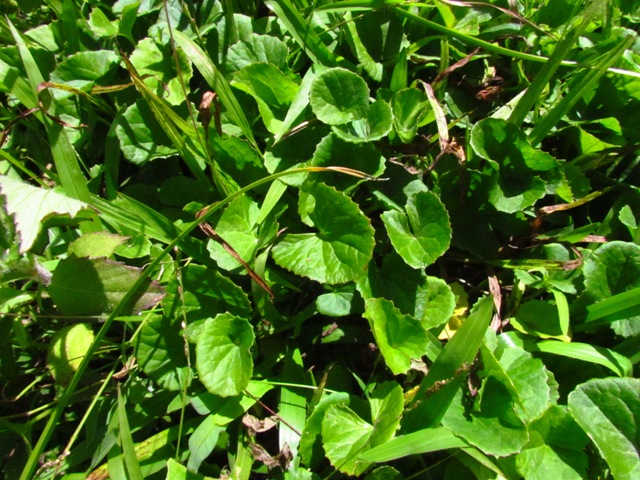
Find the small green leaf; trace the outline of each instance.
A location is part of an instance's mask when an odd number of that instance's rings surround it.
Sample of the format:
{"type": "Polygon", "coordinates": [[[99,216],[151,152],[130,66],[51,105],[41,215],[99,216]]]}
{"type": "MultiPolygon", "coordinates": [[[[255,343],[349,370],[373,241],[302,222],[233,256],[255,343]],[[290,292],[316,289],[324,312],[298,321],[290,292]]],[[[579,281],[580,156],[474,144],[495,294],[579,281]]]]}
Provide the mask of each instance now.
{"type": "Polygon", "coordinates": [[[364,317],[369,320],[379,349],[389,369],[396,375],[406,373],[410,369],[412,360],[417,360],[426,354],[429,339],[426,331],[419,321],[407,315],[403,315],[390,301],[383,299],[371,299],[366,302],[364,317]]]}
{"type": "Polygon", "coordinates": [[[88,324],[76,324],[59,329],[53,336],[49,345],[47,360],[47,365],[57,383],[62,386],[66,386],[69,382],[80,364],[94,339],[94,333],[88,324]]]}
{"type": "Polygon", "coordinates": [[[444,206],[437,196],[431,192],[422,191],[410,196],[405,207],[405,212],[389,211],[383,213],[382,218],[392,244],[408,265],[414,268],[424,268],[431,264],[448,249],[451,239],[451,229],[447,212],[444,206]]]}
{"type": "Polygon", "coordinates": [[[153,113],[143,101],[139,100],[134,104],[130,105],[123,114],[118,117],[118,122],[115,130],[124,156],[128,160],[137,165],[142,165],[155,158],[161,158],[176,154],[178,150],[170,146],[171,142],[155,119],[153,113]]]}
{"type": "Polygon", "coordinates": [[[323,72],[315,78],[311,86],[310,95],[310,103],[314,113],[320,121],[330,125],[340,125],[366,117],[369,103],[369,90],[364,80],[356,74],[343,68],[332,68],[323,72]]]}
{"type": "Polygon", "coordinates": [[[280,70],[284,70],[287,66],[288,49],[285,43],[280,39],[270,35],[259,35],[252,32],[248,39],[239,41],[234,44],[228,49],[225,61],[225,65],[227,70],[232,73],[252,64],[261,63],[268,63],[272,64],[280,70]]]}
{"type": "Polygon", "coordinates": [[[179,391],[187,387],[190,383],[193,375],[185,354],[185,342],[180,322],[163,316],[156,316],[150,320],[145,322],[136,340],[136,356],[138,363],[145,373],[161,387],[171,391],[179,391]]]}
{"type": "MultiPolygon", "coordinates": [[[[100,315],[110,312],[128,292],[143,273],[142,269],[127,266],[121,263],[102,258],[80,258],[70,257],[60,261],[53,273],[48,289],[52,299],[64,315],[100,315]]],[[[164,289],[156,282],[147,279],[144,285],[132,299],[122,309],[121,314],[137,313],[143,310],[150,308],[160,302],[164,296],[164,289]]]]}
{"type": "Polygon", "coordinates": [[[370,441],[372,447],[385,443],[395,436],[395,432],[399,424],[404,408],[404,399],[402,387],[397,382],[385,382],[378,385],[371,394],[369,398],[371,409],[372,422],[374,426],[370,441]]]}
{"type": "Polygon", "coordinates": [[[374,240],[374,232],[367,217],[363,215],[355,203],[342,193],[321,183],[305,182],[300,189],[299,212],[304,222],[316,228],[318,233],[295,234],[287,233],[281,241],[272,248],[273,258],[277,264],[299,275],[305,276],[322,283],[336,284],[349,282],[366,273],[366,268],[373,254],[374,240]]]}
{"type": "Polygon", "coordinates": [[[388,102],[379,100],[369,105],[365,117],[360,119],[356,119],[348,123],[335,126],[331,130],[338,136],[347,142],[358,143],[371,142],[379,140],[386,136],[392,130],[392,114],[388,102]]]}
{"type": "MultiPolygon", "coordinates": [[[[259,206],[244,194],[231,201],[218,218],[209,220],[214,229],[238,254],[246,262],[250,262],[255,254],[258,243],[258,235],[256,222],[259,215],[259,206]]],[[[207,247],[212,257],[222,269],[231,270],[241,267],[240,263],[224,249],[221,244],[214,240],[210,240],[207,247]]]]}
{"type": "Polygon", "coordinates": [[[96,51],[85,51],[76,53],[67,57],[61,62],[57,66],[52,74],[52,80],[61,81],[72,81],[85,80],[94,81],[99,79],[105,75],[119,63],[119,56],[111,50],[98,50],[96,51]]]}
{"type": "Polygon", "coordinates": [[[214,477],[206,476],[202,474],[195,473],[179,463],[175,460],[170,458],[167,462],[167,473],[166,480],[214,480],[214,477]]]}
{"type": "Polygon", "coordinates": [[[632,480],[640,477],[640,433],[638,423],[638,412],[640,412],[640,380],[632,378],[610,378],[606,379],[593,379],[577,387],[568,397],[568,406],[575,419],[596,445],[609,465],[613,477],[619,480],[632,480]]]}
{"type": "Polygon", "coordinates": [[[112,234],[105,232],[98,232],[86,234],[77,239],[70,244],[67,253],[69,256],[74,255],[77,257],[110,257],[115,251],[117,247],[125,243],[128,239],[128,237],[112,234]]]}
{"type": "Polygon", "coordinates": [[[419,126],[425,121],[432,111],[427,95],[416,88],[406,88],[396,92],[391,99],[391,106],[393,114],[393,121],[394,127],[401,141],[405,143],[413,142],[419,126]]]}
{"type": "Polygon", "coordinates": [[[325,452],[332,465],[342,472],[351,475],[360,475],[367,469],[370,464],[359,459],[360,453],[368,448],[374,427],[363,420],[352,410],[344,404],[334,404],[327,407],[322,424],[322,435],[325,452]]]}
{"type": "MultiPolygon", "coordinates": [[[[148,37],[137,42],[136,48],[129,59],[149,89],[159,97],[164,99],[172,105],[179,105],[185,101],[182,85],[179,79],[174,56],[168,44],[161,46],[148,37]]],[[[179,63],[179,71],[183,78],[183,82],[187,89],[189,88],[189,80],[192,75],[192,68],[191,63],[184,52],[180,49],[176,50],[179,63]]]]}
{"type": "Polygon", "coordinates": [[[40,230],[41,223],[47,216],[67,214],[74,218],[80,210],[89,206],[85,203],[50,190],[35,187],[15,179],[0,174],[0,193],[6,198],[6,211],[14,216],[16,230],[19,236],[20,253],[24,253],[30,249],[35,241],[40,230]]]}
{"type": "Polygon", "coordinates": [[[248,386],[253,370],[253,362],[250,350],[255,338],[251,324],[247,320],[227,313],[218,315],[214,318],[207,320],[199,334],[196,347],[196,366],[200,380],[210,393],[224,397],[239,395],[248,386]]]}
{"type": "Polygon", "coordinates": [[[503,385],[499,382],[489,378],[483,385],[481,394],[476,398],[473,410],[465,405],[462,390],[459,390],[442,420],[443,425],[456,435],[490,455],[504,456],[519,452],[529,440],[529,436],[525,424],[516,414],[511,396],[503,385]]]}
{"type": "Polygon", "coordinates": [[[270,132],[276,134],[283,134],[282,125],[289,107],[296,94],[299,86],[272,64],[264,63],[253,63],[243,68],[235,74],[231,85],[247,93],[255,98],[265,125],[270,132]]]}

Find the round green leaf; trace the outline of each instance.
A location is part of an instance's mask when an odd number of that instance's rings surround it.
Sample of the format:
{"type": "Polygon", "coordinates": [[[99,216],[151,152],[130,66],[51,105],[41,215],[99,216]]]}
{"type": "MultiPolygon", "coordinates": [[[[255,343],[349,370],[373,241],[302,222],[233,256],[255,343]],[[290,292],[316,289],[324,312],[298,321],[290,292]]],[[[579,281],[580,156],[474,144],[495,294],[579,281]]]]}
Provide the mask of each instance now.
{"type": "Polygon", "coordinates": [[[285,235],[282,241],[273,247],[272,252],[273,258],[277,264],[299,275],[307,277],[322,283],[336,284],[349,282],[366,273],[367,266],[372,256],[375,243],[373,230],[368,219],[353,201],[335,189],[320,183],[305,182],[300,189],[299,212],[303,222],[318,229],[318,233],[292,234],[285,235]]]}
{"type": "Polygon", "coordinates": [[[433,192],[421,191],[409,197],[404,212],[394,211],[387,211],[381,215],[392,244],[400,256],[404,259],[406,263],[414,268],[424,268],[432,263],[448,249],[451,238],[451,229],[447,212],[443,204],[433,192]]]}
{"type": "Polygon", "coordinates": [[[255,338],[251,324],[245,319],[226,313],[207,320],[200,332],[196,347],[196,366],[200,380],[210,393],[224,397],[239,395],[248,386],[253,370],[253,363],[250,350],[255,338]]]}
{"type": "Polygon", "coordinates": [[[410,369],[412,360],[419,359],[426,354],[429,338],[426,331],[420,322],[408,315],[403,315],[390,301],[380,298],[374,298],[366,302],[364,317],[368,319],[371,325],[376,342],[390,370],[396,375],[405,373],[410,369]]]}
{"type": "Polygon", "coordinates": [[[356,74],[343,68],[333,68],[327,70],[314,79],[310,92],[310,104],[314,113],[320,121],[330,125],[338,125],[347,123],[353,120],[360,119],[366,116],[369,102],[369,90],[364,80],[356,74]]]}
{"type": "Polygon", "coordinates": [[[372,142],[380,139],[386,136],[392,130],[392,116],[391,109],[387,103],[383,101],[376,101],[368,107],[365,117],[354,120],[346,124],[339,125],[332,128],[333,132],[345,141],[356,143],[372,142]]]}
{"type": "Polygon", "coordinates": [[[47,359],[47,364],[55,380],[62,386],[67,386],[81,362],[94,339],[94,334],[91,328],[85,324],[77,324],[65,327],[56,332],[52,338],[49,347],[47,359]]]}
{"type": "Polygon", "coordinates": [[[569,410],[577,422],[589,436],[601,452],[608,464],[615,479],[630,480],[640,478],[640,431],[639,427],[640,397],[640,380],[633,378],[607,378],[605,379],[593,379],[577,387],[568,397],[569,410]]]}
{"type": "Polygon", "coordinates": [[[136,356],[138,363],[146,374],[163,388],[172,391],[179,391],[191,382],[192,372],[188,365],[185,353],[184,337],[181,333],[180,322],[163,316],[156,316],[149,321],[145,322],[137,339],[136,346],[136,356]]]}

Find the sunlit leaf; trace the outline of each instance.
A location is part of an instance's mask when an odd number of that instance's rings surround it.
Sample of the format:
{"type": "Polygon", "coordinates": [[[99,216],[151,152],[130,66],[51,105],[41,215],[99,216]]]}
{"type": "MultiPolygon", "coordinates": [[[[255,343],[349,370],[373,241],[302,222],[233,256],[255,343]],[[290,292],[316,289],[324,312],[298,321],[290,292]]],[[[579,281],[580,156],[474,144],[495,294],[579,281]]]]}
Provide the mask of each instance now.
{"type": "Polygon", "coordinates": [[[310,103],[313,110],[320,121],[330,125],[340,125],[355,120],[366,118],[369,101],[369,90],[363,79],[354,73],[342,68],[332,68],[323,72],[315,78],[311,86],[310,95],[310,103]]]}
{"type": "Polygon", "coordinates": [[[242,318],[226,313],[207,320],[200,332],[196,347],[196,366],[200,380],[210,393],[224,397],[239,395],[248,384],[253,371],[253,362],[250,350],[255,338],[252,327],[248,321],[242,318]]]}

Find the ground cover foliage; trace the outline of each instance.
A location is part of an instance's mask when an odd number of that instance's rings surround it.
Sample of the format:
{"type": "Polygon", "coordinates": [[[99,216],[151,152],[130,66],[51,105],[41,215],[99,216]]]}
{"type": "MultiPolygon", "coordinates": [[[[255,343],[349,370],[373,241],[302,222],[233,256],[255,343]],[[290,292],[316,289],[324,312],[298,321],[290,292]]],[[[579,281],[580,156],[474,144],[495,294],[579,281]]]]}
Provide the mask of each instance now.
{"type": "Polygon", "coordinates": [[[6,479],[80,479],[329,478],[632,479],[640,477],[640,382],[637,378],[640,340],[640,81],[639,4],[632,1],[463,1],[151,0],[58,0],[18,2],[3,0],[0,24],[1,224],[0,470],[6,479]]]}

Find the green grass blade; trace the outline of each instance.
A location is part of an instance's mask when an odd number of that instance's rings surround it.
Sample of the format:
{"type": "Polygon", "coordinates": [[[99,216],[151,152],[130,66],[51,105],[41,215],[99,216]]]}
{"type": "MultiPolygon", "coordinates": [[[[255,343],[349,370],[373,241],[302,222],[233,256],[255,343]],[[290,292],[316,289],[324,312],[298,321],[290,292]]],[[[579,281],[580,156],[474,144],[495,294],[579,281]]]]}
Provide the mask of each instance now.
{"type": "Polygon", "coordinates": [[[177,46],[181,48],[199,71],[209,85],[218,95],[222,104],[227,111],[227,115],[232,119],[241,130],[250,143],[258,150],[257,144],[253,135],[252,129],[244,113],[224,76],[219,71],[214,64],[211,59],[199,46],[188,37],[179,31],[175,31],[174,36],[177,46]]]}
{"type": "Polygon", "coordinates": [[[536,343],[530,350],[535,351],[563,356],[601,365],[607,368],[620,377],[631,376],[633,369],[632,365],[629,359],[609,349],[588,344],[575,342],[569,343],[561,342],[553,340],[545,340],[536,343]]]}
{"type": "Polygon", "coordinates": [[[598,63],[591,69],[580,72],[567,88],[569,93],[565,96],[548,112],[546,116],[542,117],[528,136],[530,143],[535,147],[541,142],[551,129],[557,125],[560,121],[580,98],[593,87],[596,83],[618,59],[635,41],[634,36],[628,36],[609,52],[603,55],[598,63]]]}
{"type": "Polygon", "coordinates": [[[344,59],[338,57],[331,52],[296,9],[289,0],[266,0],[265,3],[283,23],[289,32],[298,44],[314,63],[319,63],[325,66],[334,67],[344,62],[344,59]]]}
{"type": "Polygon", "coordinates": [[[609,323],[616,320],[623,320],[640,315],[640,287],[613,296],[598,302],[587,307],[587,313],[586,322],[592,322],[596,321],[609,323]]]}
{"type": "Polygon", "coordinates": [[[529,112],[539,100],[542,93],[562,62],[567,56],[572,47],[589,24],[596,12],[596,8],[590,8],[584,16],[579,20],[577,25],[567,33],[556,46],[552,54],[540,70],[515,107],[508,120],[518,126],[521,126],[529,112]]]}
{"type": "Polygon", "coordinates": [[[136,454],[133,441],[130,430],[124,400],[121,393],[120,384],[117,390],[118,393],[117,406],[120,443],[123,453],[125,466],[128,474],[127,478],[131,480],[144,480],[136,454]]]}
{"type": "MultiPolygon", "coordinates": [[[[300,434],[303,430],[306,422],[306,396],[302,390],[290,387],[282,386],[280,390],[281,391],[278,415],[283,420],[279,427],[279,444],[281,452],[286,443],[290,448],[295,456],[300,439],[300,434]]],[[[304,383],[305,372],[301,354],[298,349],[292,349],[292,351],[288,352],[285,361],[282,376],[282,381],[289,383],[304,383]]]]}
{"type": "Polygon", "coordinates": [[[445,346],[422,382],[412,401],[408,406],[409,410],[403,420],[402,426],[405,433],[437,425],[449,406],[458,389],[466,377],[466,372],[473,361],[479,349],[493,313],[493,303],[491,297],[486,297],[478,301],[469,317],[465,320],[460,328],[445,346]]]}
{"type": "Polygon", "coordinates": [[[385,443],[369,450],[360,455],[360,459],[364,461],[379,463],[386,462],[406,457],[412,455],[434,452],[447,449],[468,447],[469,445],[461,439],[457,437],[450,431],[442,426],[438,428],[430,428],[419,430],[409,434],[396,437],[385,443]]]}
{"type": "MultiPolygon", "coordinates": [[[[63,127],[44,115],[39,116],[44,124],[46,129],[55,165],[61,184],[67,195],[82,201],[88,202],[90,195],[87,185],[87,181],[81,171],[76,152],[69,140],[63,127]]],[[[8,22],[26,71],[30,86],[36,99],[39,85],[45,81],[32,55],[23,39],[12,23],[8,22]]],[[[49,114],[55,117],[55,110],[51,93],[46,89],[41,92],[42,104],[49,109],[49,114]]],[[[86,226],[93,230],[100,229],[97,221],[93,227],[94,222],[85,222],[86,226]]]]}

